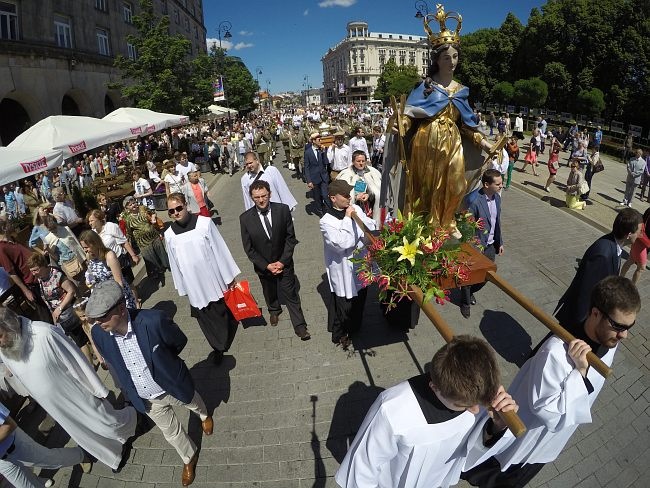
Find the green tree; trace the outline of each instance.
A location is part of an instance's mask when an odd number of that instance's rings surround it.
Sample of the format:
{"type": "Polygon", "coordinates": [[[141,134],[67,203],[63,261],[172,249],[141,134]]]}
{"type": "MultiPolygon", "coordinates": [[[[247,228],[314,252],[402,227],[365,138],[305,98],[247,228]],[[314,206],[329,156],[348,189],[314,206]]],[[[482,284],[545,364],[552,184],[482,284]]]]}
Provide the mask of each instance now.
{"type": "Polygon", "coordinates": [[[491,93],[491,100],[496,102],[500,104],[506,104],[512,101],[515,93],[514,88],[512,84],[506,81],[502,81],[493,86],[491,93]]]}
{"type": "Polygon", "coordinates": [[[544,81],[537,77],[531,77],[533,78],[517,80],[514,84],[514,100],[518,105],[530,107],[543,107],[546,101],[548,94],[548,86],[544,81]]]}
{"type": "Polygon", "coordinates": [[[509,81],[511,82],[517,79],[513,70],[513,62],[520,43],[520,38],[523,32],[524,27],[516,16],[512,13],[508,13],[503,23],[495,33],[493,38],[487,46],[486,55],[486,62],[489,67],[491,77],[495,79],[509,81]]]}
{"type": "Polygon", "coordinates": [[[398,66],[394,59],[390,59],[384,66],[378,81],[377,87],[373,95],[373,98],[382,100],[385,104],[389,102],[391,96],[395,96],[397,100],[403,94],[409,94],[413,88],[421,78],[416,67],[412,65],[398,66]]]}
{"type": "Polygon", "coordinates": [[[567,104],[571,98],[572,84],[572,78],[566,66],[560,62],[553,61],[546,64],[541,78],[547,83],[550,96],[546,105],[553,109],[566,111],[567,104]]]}
{"type": "Polygon", "coordinates": [[[187,58],[187,54],[191,46],[191,42],[180,35],[173,35],[168,34],[169,16],[157,18],[154,14],[151,0],[140,0],[140,13],[132,18],[138,34],[127,36],[127,41],[135,47],[137,54],[136,60],[117,55],[115,59],[115,66],[121,70],[124,83],[114,84],[113,86],[121,89],[123,96],[132,100],[136,107],[165,112],[182,113],[188,109],[191,104],[192,87],[187,83],[190,75],[190,65],[187,58]]]}
{"type": "Polygon", "coordinates": [[[458,81],[469,88],[471,102],[488,100],[490,93],[490,89],[497,81],[491,72],[491,68],[488,58],[488,50],[496,41],[497,29],[480,29],[469,34],[462,36],[461,41],[461,52],[455,75],[458,81]]]}
{"type": "Polygon", "coordinates": [[[253,106],[253,100],[259,88],[252,75],[240,58],[227,55],[226,51],[211,45],[209,54],[203,54],[196,57],[192,62],[192,73],[189,84],[192,89],[192,99],[198,107],[204,108],[213,103],[213,84],[218,76],[222,76],[226,100],[218,103],[239,110],[251,110],[253,106]]]}
{"type": "Polygon", "coordinates": [[[581,109],[582,113],[586,114],[591,117],[599,117],[605,108],[605,100],[603,92],[597,88],[593,88],[589,90],[581,90],[578,94],[577,98],[578,108],[581,109]]]}

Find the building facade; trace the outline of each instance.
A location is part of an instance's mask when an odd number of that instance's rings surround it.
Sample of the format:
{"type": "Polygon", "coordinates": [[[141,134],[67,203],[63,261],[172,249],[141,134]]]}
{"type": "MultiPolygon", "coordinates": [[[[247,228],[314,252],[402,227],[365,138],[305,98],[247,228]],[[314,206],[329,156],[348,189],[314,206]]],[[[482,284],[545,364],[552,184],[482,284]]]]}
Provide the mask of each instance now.
{"type": "Polygon", "coordinates": [[[425,76],[429,60],[429,50],[427,37],[409,34],[378,33],[370,32],[367,23],[358,21],[347,23],[347,36],[335,46],[329,49],[322,59],[325,100],[327,104],[361,102],[371,100],[384,64],[392,58],[398,65],[414,65],[425,76]]]}
{"type": "MultiPolygon", "coordinates": [[[[118,90],[109,89],[108,84],[121,81],[121,75],[113,65],[115,56],[119,54],[132,58],[137,56],[134,46],[127,42],[127,35],[136,33],[132,18],[139,13],[139,0],[0,0],[0,145],[6,145],[29,126],[50,115],[78,115],[102,117],[116,108],[126,104],[118,90]]],[[[152,0],[156,16],[168,15],[170,19],[170,34],[181,34],[192,42],[190,56],[206,52],[206,31],[204,25],[202,0],[152,0]]]]}

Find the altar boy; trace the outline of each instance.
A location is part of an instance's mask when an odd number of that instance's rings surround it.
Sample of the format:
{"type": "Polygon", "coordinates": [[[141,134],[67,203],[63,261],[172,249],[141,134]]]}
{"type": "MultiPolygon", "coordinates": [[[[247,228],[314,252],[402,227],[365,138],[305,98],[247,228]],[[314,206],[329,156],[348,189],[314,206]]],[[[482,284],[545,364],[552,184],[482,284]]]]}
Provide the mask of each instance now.
{"type": "Polygon", "coordinates": [[[550,335],[536,350],[516,376],[509,390],[515,400],[521,407],[519,414],[527,429],[524,435],[516,439],[510,435],[506,435],[490,449],[485,449],[479,444],[469,453],[463,477],[473,485],[485,488],[498,487],[523,488],[546,464],[555,460],[579,425],[592,423],[591,408],[604,384],[605,378],[588,366],[586,355],[592,350],[606,365],[611,366],[619,341],[627,337],[629,329],[634,325],[641,306],[639,292],[629,279],[617,276],[610,276],[597,283],[591,293],[589,313],[584,323],[575,331],[576,339],[567,345],[556,336],[550,335]]]}
{"type": "MultiPolygon", "coordinates": [[[[517,406],[500,385],[499,372],[495,354],[485,340],[464,335],[456,337],[437,352],[433,358],[429,373],[414,377],[382,392],[369,410],[348,452],[335,476],[337,483],[344,488],[426,488],[447,487],[458,482],[465,459],[468,437],[476,421],[479,405],[490,405],[498,411],[516,411],[517,406]]],[[[485,425],[483,442],[491,446],[502,434],[506,426],[499,417],[485,425]]]]}

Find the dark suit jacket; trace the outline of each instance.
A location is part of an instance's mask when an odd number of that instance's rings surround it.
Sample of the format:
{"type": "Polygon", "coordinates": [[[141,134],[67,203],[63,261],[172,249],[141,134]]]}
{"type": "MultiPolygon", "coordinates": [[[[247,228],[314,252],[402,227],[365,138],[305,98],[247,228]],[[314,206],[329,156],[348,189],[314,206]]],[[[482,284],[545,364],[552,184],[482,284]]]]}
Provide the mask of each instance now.
{"type": "MultiPolygon", "coordinates": [[[[487,241],[491,228],[490,213],[483,189],[480,189],[476,194],[469,204],[468,209],[478,221],[479,218],[483,219],[485,226],[485,232],[481,231],[477,235],[483,247],[487,246],[487,241]]],[[[498,254],[499,247],[503,244],[501,233],[500,219],[501,215],[501,198],[499,194],[495,194],[496,207],[497,211],[496,225],[494,233],[494,246],[498,254]]]]}
{"type": "Polygon", "coordinates": [[[305,176],[308,183],[319,184],[323,182],[327,183],[329,182],[328,161],[324,151],[320,150],[318,159],[314,153],[312,144],[307,144],[304,153],[304,166],[305,176]]]}
{"type": "Polygon", "coordinates": [[[280,261],[288,269],[293,267],[293,250],[298,242],[295,236],[292,217],[289,207],[285,204],[270,202],[272,233],[272,240],[268,238],[258,214],[256,205],[240,215],[240,224],[243,247],[248,257],[253,263],[256,274],[271,274],[266,268],[269,263],[280,261]]]}
{"type": "MultiPolygon", "coordinates": [[[[180,328],[169,319],[164,312],[156,310],[129,310],[132,324],[132,329],[136,336],[140,349],[155,382],[169,394],[186,404],[192,400],[194,393],[194,385],[188,369],[183,360],[178,356],[184,348],[187,342],[187,338],[180,328]]],[[[92,337],[99,352],[110,365],[118,379],[124,394],[136,409],[142,413],[147,413],[144,401],[138,394],[113,335],[95,325],[92,329],[92,337]]]]}
{"type": "Polygon", "coordinates": [[[581,324],[589,314],[590,298],[592,289],[598,282],[607,277],[619,274],[620,259],[617,253],[617,245],[614,235],[610,233],[603,236],[595,241],[586,251],[580,263],[576,274],[569,287],[560,299],[556,308],[556,317],[559,323],[565,327],[570,329],[581,324]]]}

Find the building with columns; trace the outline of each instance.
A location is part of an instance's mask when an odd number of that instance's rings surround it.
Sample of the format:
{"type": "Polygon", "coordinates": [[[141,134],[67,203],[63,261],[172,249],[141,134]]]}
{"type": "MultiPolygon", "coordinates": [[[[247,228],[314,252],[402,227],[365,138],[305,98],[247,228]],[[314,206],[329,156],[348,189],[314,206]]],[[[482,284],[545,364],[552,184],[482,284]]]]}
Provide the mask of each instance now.
{"type": "MultiPolygon", "coordinates": [[[[139,14],[139,0],[1,0],[0,5],[0,145],[6,145],[29,126],[50,115],[78,115],[102,117],[116,108],[127,104],[119,92],[108,88],[109,83],[121,82],[121,75],[113,65],[115,56],[120,54],[126,57],[137,57],[134,46],[127,42],[127,35],[136,33],[132,16],[139,14]]],[[[155,15],[168,15],[170,19],[170,34],[181,34],[192,42],[190,57],[206,52],[206,38],[202,0],[152,0],[155,15]]]]}
{"type": "Polygon", "coordinates": [[[346,37],[327,52],[321,59],[323,68],[324,103],[351,103],[371,100],[384,64],[391,58],[399,65],[413,64],[419,71],[425,76],[428,65],[429,51],[427,37],[409,34],[381,33],[370,32],[367,23],[362,21],[348,22],[346,37]]]}

